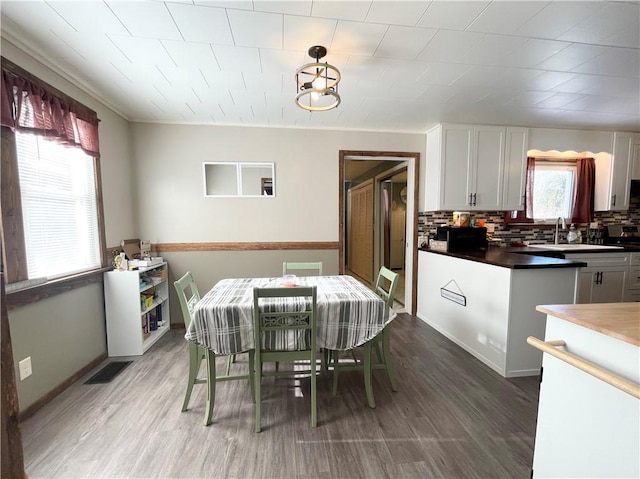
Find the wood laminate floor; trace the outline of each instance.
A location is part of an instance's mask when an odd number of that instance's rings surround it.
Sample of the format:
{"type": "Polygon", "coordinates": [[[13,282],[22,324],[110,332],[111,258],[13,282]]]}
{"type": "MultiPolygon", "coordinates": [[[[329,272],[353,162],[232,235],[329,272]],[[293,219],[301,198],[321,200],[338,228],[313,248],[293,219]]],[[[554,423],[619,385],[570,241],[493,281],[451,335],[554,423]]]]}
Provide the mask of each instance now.
{"type": "MultiPolygon", "coordinates": [[[[537,409],[538,377],[506,380],[415,317],[401,313],[392,327],[392,351],[401,391],[393,394],[384,371],[375,371],[373,384],[377,408],[367,408],[361,372],[341,373],[338,395],[332,397],[330,376],[318,378],[318,428],[310,428],[309,379],[265,379],[263,385],[263,432],[254,434],[254,409],[247,382],[218,383],[213,425],[202,426],[206,395],[203,387],[195,387],[189,411],[181,413],[188,364],[186,343],[181,330],[172,330],[144,356],[138,358],[109,384],[83,385],[84,378],[21,424],[28,478],[227,478],[403,478],[530,478],[537,409]]],[[[234,368],[247,368],[247,355],[240,355],[234,368]]]]}

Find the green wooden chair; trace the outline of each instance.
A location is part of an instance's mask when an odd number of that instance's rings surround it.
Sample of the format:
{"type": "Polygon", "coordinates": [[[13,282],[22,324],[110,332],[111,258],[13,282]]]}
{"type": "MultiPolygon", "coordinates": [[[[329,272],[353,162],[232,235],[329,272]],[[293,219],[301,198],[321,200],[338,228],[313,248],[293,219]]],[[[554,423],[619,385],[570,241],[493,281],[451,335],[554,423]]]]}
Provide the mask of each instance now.
{"type": "MultiPolygon", "coordinates": [[[[215,369],[215,353],[194,343],[189,341],[188,345],[189,351],[189,371],[187,388],[182,408],[183,412],[187,410],[194,384],[208,384],[207,400],[204,425],[210,425],[215,403],[215,383],[221,381],[248,379],[251,388],[252,398],[255,398],[253,378],[253,351],[249,351],[249,375],[229,375],[230,364],[235,355],[228,356],[227,371],[226,376],[216,376],[215,369]],[[198,377],[199,370],[203,359],[207,360],[207,377],[198,377]],[[213,377],[213,381],[208,380],[213,377]]],[[[185,328],[188,328],[193,318],[194,307],[200,299],[199,291],[191,273],[187,273],[174,283],[181,307],[185,328]]]]}
{"type": "Polygon", "coordinates": [[[256,350],[254,358],[255,364],[255,432],[261,432],[261,381],[264,376],[298,376],[305,373],[310,374],[311,388],[311,427],[317,427],[316,378],[316,312],[317,292],[315,287],[275,288],[254,288],[254,329],[256,350]],[[263,371],[263,364],[269,362],[302,361],[309,361],[310,371],[293,370],[289,371],[263,371]],[[292,301],[296,304],[295,310],[290,312],[292,301]]]}
{"type": "Polygon", "coordinates": [[[322,262],[283,262],[283,275],[290,274],[294,274],[300,271],[307,273],[311,272],[318,276],[322,276],[323,264],[322,262]]]}
{"type": "MultiPolygon", "coordinates": [[[[323,262],[283,262],[283,276],[287,274],[292,274],[302,272],[307,276],[311,275],[318,276],[322,276],[323,272],[323,262]]],[[[327,350],[321,350],[322,367],[322,371],[325,372],[327,371],[328,354],[327,350]]],[[[276,370],[279,368],[278,363],[276,363],[276,370]]]]}
{"type": "MultiPolygon", "coordinates": [[[[399,391],[390,354],[390,323],[375,337],[363,345],[363,361],[346,364],[340,364],[338,351],[334,351],[332,356],[333,374],[333,396],[337,394],[338,382],[340,371],[364,370],[365,388],[367,392],[367,400],[370,407],[375,409],[375,402],[371,386],[371,373],[373,369],[385,369],[389,378],[393,391],[399,391]],[[371,363],[371,351],[375,347],[378,363],[371,363]]],[[[384,267],[381,267],[375,285],[375,292],[384,300],[388,307],[392,308],[399,279],[399,275],[384,267]]]]}

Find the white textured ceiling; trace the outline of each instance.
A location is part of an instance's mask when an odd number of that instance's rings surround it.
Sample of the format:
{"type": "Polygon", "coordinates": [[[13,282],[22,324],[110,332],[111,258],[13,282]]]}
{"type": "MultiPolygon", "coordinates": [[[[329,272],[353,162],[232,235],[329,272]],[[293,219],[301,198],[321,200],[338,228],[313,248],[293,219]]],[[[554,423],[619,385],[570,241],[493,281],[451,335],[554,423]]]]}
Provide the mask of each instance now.
{"type": "Polygon", "coordinates": [[[422,132],[438,121],[491,124],[640,131],[640,1],[368,1],[271,0],[203,1],[1,1],[1,35],[68,77],[131,121],[259,125],[422,132]],[[338,88],[343,101],[336,110],[309,113],[294,105],[296,68],[313,60],[306,53],[312,45],[324,45],[330,53],[323,59],[340,68],[343,78],[338,88]]]}

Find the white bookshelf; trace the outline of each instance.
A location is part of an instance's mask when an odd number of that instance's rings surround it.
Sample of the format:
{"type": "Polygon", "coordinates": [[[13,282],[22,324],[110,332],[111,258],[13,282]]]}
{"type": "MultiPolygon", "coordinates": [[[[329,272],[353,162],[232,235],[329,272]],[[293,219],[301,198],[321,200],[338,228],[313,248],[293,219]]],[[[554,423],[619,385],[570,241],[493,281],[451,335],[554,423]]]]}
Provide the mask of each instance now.
{"type": "Polygon", "coordinates": [[[104,273],[105,306],[108,353],[109,357],[141,355],[160,339],[170,328],[169,292],[168,279],[168,264],[164,262],[150,267],[144,267],[134,271],[124,271],[112,270],[104,273]],[[141,299],[145,295],[149,296],[153,295],[153,303],[149,305],[144,305],[141,299]],[[161,319],[153,330],[152,316],[161,319]]]}

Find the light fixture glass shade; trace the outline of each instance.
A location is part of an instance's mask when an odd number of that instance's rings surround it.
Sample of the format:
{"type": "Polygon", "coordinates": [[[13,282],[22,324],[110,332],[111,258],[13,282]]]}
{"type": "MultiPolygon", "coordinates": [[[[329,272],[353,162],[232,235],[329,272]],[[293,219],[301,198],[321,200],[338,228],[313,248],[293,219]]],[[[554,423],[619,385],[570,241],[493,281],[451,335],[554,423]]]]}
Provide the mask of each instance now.
{"type": "Polygon", "coordinates": [[[321,63],[317,61],[314,63],[305,64],[296,71],[297,94],[295,100],[296,104],[302,108],[309,111],[325,111],[336,107],[340,104],[341,99],[338,93],[338,84],[341,78],[339,70],[334,66],[327,63],[321,63]]]}

